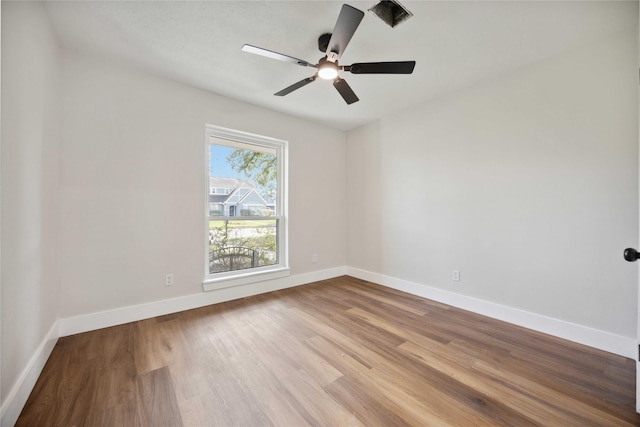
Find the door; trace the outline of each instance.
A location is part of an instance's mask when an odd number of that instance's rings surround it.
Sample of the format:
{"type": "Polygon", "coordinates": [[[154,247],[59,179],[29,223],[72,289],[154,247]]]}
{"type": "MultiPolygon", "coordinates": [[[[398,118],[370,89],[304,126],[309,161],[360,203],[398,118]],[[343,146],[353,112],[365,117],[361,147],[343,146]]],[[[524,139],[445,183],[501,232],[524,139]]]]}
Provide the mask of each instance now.
{"type": "MultiPolygon", "coordinates": [[[[636,412],[640,413],[640,310],[639,310],[637,322],[637,339],[638,345],[636,355],[636,412]]],[[[640,252],[633,248],[626,248],[623,253],[624,259],[630,262],[634,262],[640,259],[640,252]]],[[[640,308],[640,291],[638,294],[638,305],[640,308]]],[[[639,285],[639,292],[640,290],[640,283],[639,285]]]]}
{"type": "MultiPolygon", "coordinates": [[[[640,279],[639,277],[638,293],[637,297],[638,301],[637,335],[637,344],[638,344],[636,356],[636,412],[640,413],[640,279]]],[[[631,248],[629,248],[624,250],[624,258],[628,261],[632,262],[637,260],[640,256],[638,252],[631,248]]],[[[640,135],[640,109],[638,113],[639,133],[640,135]]],[[[640,54],[640,37],[638,43],[640,54]]],[[[640,99],[640,85],[639,87],[638,95],[640,99]]]]}
{"type": "MultiPolygon", "coordinates": [[[[640,275],[639,277],[637,303],[637,330],[636,355],[635,359],[636,367],[636,412],[640,413],[640,275]]],[[[632,248],[627,248],[624,252],[624,256],[625,260],[632,262],[636,261],[640,256],[636,250],[632,248]]],[[[638,114],[638,124],[639,136],[640,134],[640,108],[638,114]]],[[[639,76],[638,97],[640,100],[640,74],[639,76]]],[[[639,56],[640,58],[640,35],[639,33],[638,44],[639,56]]],[[[640,19],[640,10],[639,12],[639,21],[640,19]]],[[[640,73],[640,68],[638,68],[638,69],[640,73]]]]}

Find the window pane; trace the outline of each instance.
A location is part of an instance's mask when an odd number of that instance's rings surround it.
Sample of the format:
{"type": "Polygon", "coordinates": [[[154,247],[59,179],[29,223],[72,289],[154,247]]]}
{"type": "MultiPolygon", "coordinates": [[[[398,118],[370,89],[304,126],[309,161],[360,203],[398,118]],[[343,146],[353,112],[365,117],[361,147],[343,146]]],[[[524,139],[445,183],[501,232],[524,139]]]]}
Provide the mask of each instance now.
{"type": "Polygon", "coordinates": [[[211,219],[209,223],[209,273],[238,270],[278,264],[277,232],[278,219],[253,219],[249,220],[211,219]]]}
{"type": "Polygon", "coordinates": [[[210,216],[272,216],[277,214],[276,204],[277,198],[277,157],[275,149],[264,147],[255,147],[234,141],[216,140],[215,144],[209,144],[209,208],[210,216]]]}

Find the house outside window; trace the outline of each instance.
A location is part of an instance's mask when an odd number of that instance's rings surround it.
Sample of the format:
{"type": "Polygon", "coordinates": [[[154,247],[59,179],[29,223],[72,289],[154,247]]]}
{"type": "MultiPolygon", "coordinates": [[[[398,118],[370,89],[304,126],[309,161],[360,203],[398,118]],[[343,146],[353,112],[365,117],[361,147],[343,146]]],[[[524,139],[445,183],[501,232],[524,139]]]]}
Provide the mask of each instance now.
{"type": "Polygon", "coordinates": [[[288,275],[286,239],[286,155],[287,145],[285,141],[208,125],[206,135],[208,165],[207,169],[206,248],[206,260],[204,290],[210,290],[288,275]]]}

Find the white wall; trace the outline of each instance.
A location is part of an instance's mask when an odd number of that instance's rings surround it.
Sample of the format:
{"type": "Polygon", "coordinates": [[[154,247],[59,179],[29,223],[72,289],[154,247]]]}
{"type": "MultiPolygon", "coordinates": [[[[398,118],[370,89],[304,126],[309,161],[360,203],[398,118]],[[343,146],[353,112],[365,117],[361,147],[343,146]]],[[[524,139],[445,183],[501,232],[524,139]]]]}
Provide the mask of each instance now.
{"type": "Polygon", "coordinates": [[[346,137],[344,133],[199,90],[94,58],[67,52],[63,58],[63,140],[61,148],[60,253],[61,297],[60,316],[64,318],[200,293],[204,269],[205,127],[207,123],[289,141],[289,251],[292,276],[346,266],[345,179],[346,137]],[[164,276],[167,272],[175,274],[175,286],[164,287],[164,276]],[[311,264],[311,255],[318,253],[319,263],[311,264]]]}
{"type": "Polygon", "coordinates": [[[2,2],[2,183],[2,262],[1,361],[2,424],[11,425],[35,380],[33,373],[37,374],[57,337],[57,304],[59,296],[57,258],[59,117],[58,113],[59,59],[54,37],[41,4],[2,2]]]}
{"type": "Polygon", "coordinates": [[[622,250],[638,243],[638,172],[637,28],[510,75],[421,106],[351,132],[348,137],[348,191],[350,195],[348,263],[350,267],[437,288],[626,337],[636,337],[636,266],[622,260],[622,250]],[[451,281],[452,269],[461,271],[461,282],[451,281]]]}

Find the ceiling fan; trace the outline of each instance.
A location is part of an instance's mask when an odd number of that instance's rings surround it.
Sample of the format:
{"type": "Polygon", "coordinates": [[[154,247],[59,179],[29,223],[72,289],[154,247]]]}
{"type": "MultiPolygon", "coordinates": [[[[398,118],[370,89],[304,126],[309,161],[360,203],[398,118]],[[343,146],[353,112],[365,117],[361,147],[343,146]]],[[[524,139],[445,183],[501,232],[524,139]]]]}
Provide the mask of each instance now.
{"type": "Polygon", "coordinates": [[[350,72],[354,74],[411,74],[415,66],[415,61],[355,63],[351,65],[341,66],[337,63],[364,16],[363,12],[344,3],[332,33],[322,34],[318,40],[319,50],[325,54],[316,65],[297,58],[247,44],[243,46],[242,51],[263,56],[273,59],[291,63],[306,67],[317,68],[317,72],[312,76],[304,79],[276,93],[275,96],[284,96],[314,81],[318,78],[329,80],[333,80],[333,85],[347,103],[351,104],[359,100],[346,81],[339,76],[339,70],[350,72]]]}

